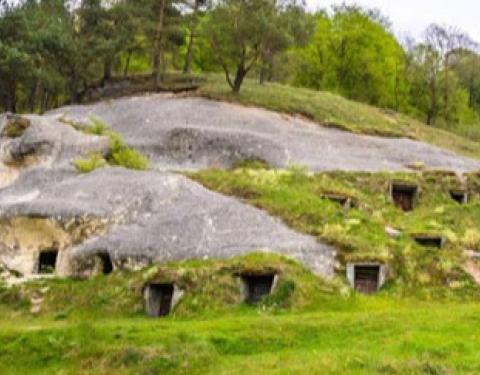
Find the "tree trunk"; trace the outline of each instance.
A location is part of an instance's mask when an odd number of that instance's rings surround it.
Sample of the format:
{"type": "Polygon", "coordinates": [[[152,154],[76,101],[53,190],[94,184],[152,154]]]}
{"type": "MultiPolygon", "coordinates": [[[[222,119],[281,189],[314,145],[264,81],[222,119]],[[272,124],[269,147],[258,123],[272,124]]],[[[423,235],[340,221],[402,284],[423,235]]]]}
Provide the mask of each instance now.
{"type": "Polygon", "coordinates": [[[262,85],[263,85],[266,79],[267,72],[266,71],[266,67],[262,64],[261,68],[260,66],[259,79],[259,84],[262,85]]]}
{"type": "Polygon", "coordinates": [[[129,50],[128,53],[123,73],[124,77],[127,77],[129,69],[131,58],[132,54],[133,54],[132,50],[129,50]]]}
{"type": "Polygon", "coordinates": [[[236,75],[233,84],[232,89],[234,93],[239,93],[241,86],[246,75],[248,71],[247,70],[243,64],[242,64],[237,67],[236,75]]]}
{"type": "Polygon", "coordinates": [[[165,0],[159,0],[159,4],[160,8],[159,11],[157,27],[155,37],[155,42],[153,54],[153,75],[156,89],[161,81],[161,67],[160,67],[163,56],[163,42],[164,26],[165,0]]]}
{"type": "Polygon", "coordinates": [[[427,124],[432,126],[435,122],[437,113],[437,99],[436,82],[433,80],[431,83],[431,103],[430,108],[427,115],[427,124]]]}
{"type": "Polygon", "coordinates": [[[16,91],[16,83],[14,80],[10,80],[8,87],[7,99],[6,104],[6,111],[14,113],[16,113],[17,108],[16,91]]]}
{"type": "Polygon", "coordinates": [[[198,20],[199,0],[194,0],[194,6],[191,25],[189,38],[186,57],[185,58],[185,62],[183,70],[183,73],[187,74],[191,72],[191,66],[193,55],[193,48],[195,35],[197,26],[198,20]]]}
{"type": "Polygon", "coordinates": [[[75,79],[71,82],[70,89],[70,104],[74,104],[78,102],[78,83],[76,78],[73,78],[75,79]]]}
{"type": "Polygon", "coordinates": [[[40,108],[41,113],[43,113],[47,110],[48,106],[48,93],[47,89],[44,88],[42,93],[41,100],[41,110],[40,108]]]}
{"type": "Polygon", "coordinates": [[[35,80],[32,85],[29,91],[27,102],[28,108],[30,113],[34,113],[35,111],[36,101],[36,97],[38,85],[36,80],[35,80]]]}
{"type": "Polygon", "coordinates": [[[113,58],[108,57],[104,62],[104,69],[102,81],[102,86],[104,86],[106,82],[110,81],[112,76],[112,72],[113,58]]]}

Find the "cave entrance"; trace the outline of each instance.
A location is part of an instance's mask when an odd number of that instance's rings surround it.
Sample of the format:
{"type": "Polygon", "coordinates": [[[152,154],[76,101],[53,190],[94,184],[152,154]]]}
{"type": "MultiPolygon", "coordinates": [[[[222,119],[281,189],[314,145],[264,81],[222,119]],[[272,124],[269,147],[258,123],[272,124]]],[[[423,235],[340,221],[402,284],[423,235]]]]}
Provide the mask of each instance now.
{"type": "Polygon", "coordinates": [[[417,235],[418,236],[414,236],[414,240],[420,245],[426,247],[438,248],[442,248],[444,244],[444,238],[439,236],[435,236],[417,235]]]}
{"type": "Polygon", "coordinates": [[[165,283],[161,284],[150,284],[145,288],[146,310],[147,314],[152,317],[161,317],[169,315],[171,311],[172,307],[173,298],[174,292],[174,285],[170,283],[165,283]]]}
{"type": "Polygon", "coordinates": [[[100,262],[100,266],[101,272],[105,275],[107,275],[113,272],[113,264],[112,262],[109,254],[100,254],[98,255],[100,262]]]}
{"type": "Polygon", "coordinates": [[[460,204],[464,204],[468,203],[468,194],[466,191],[456,190],[451,190],[450,193],[451,198],[460,204]]]}
{"type": "Polygon", "coordinates": [[[241,275],[242,281],[244,284],[244,299],[246,303],[254,304],[260,302],[262,298],[271,294],[275,278],[275,274],[271,273],[271,274],[254,275],[248,274],[241,275]]]}
{"type": "Polygon", "coordinates": [[[380,265],[354,265],[354,288],[359,292],[365,294],[372,294],[378,291],[379,287],[380,265]]]}
{"type": "Polygon", "coordinates": [[[397,207],[407,212],[413,210],[415,205],[418,192],[418,186],[416,185],[401,183],[391,183],[391,196],[396,207],[397,207]]]}
{"type": "Polygon", "coordinates": [[[55,272],[56,265],[58,256],[58,250],[47,250],[49,251],[44,251],[39,254],[38,264],[38,268],[37,270],[39,274],[51,274],[55,272]]]}

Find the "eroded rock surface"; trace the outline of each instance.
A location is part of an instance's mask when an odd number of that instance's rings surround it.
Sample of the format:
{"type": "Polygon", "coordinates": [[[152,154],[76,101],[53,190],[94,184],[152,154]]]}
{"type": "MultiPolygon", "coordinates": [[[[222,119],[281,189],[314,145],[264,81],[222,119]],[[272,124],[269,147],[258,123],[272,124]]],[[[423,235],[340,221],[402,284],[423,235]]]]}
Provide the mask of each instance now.
{"type": "Polygon", "coordinates": [[[334,170],[372,171],[403,170],[413,162],[421,162],[428,168],[442,168],[460,171],[480,169],[479,161],[459,156],[431,145],[407,139],[397,139],[358,135],[334,129],[325,128],[308,121],[256,108],[250,108],[198,98],[185,98],[164,94],[156,94],[147,96],[124,98],[90,105],[63,107],[49,114],[53,116],[65,115],[81,121],[87,120],[90,115],[98,116],[123,135],[127,143],[147,153],[157,168],[165,169],[219,167],[228,167],[240,159],[260,159],[275,167],[284,167],[290,164],[306,166],[315,171],[334,170]]]}
{"type": "MultiPolygon", "coordinates": [[[[1,241],[9,250],[9,256],[18,256],[24,265],[26,259],[34,259],[42,249],[58,246],[65,253],[72,265],[72,275],[97,256],[108,254],[114,265],[130,268],[150,263],[186,259],[200,259],[229,257],[257,250],[274,251],[288,255],[304,263],[321,275],[331,276],[333,271],[334,249],[317,242],[314,238],[296,233],[277,220],[262,211],[208,190],[182,176],[160,171],[137,172],[118,168],[107,168],[84,175],[63,174],[60,179],[50,183],[40,180],[38,185],[34,184],[35,172],[30,172],[28,177],[21,177],[31,182],[31,194],[22,187],[26,183],[21,179],[0,193],[0,212],[3,217],[47,217],[57,221],[49,224],[56,230],[48,230],[47,240],[40,240],[41,236],[33,234],[37,241],[25,239],[30,236],[10,224],[9,236],[3,235],[1,241]],[[84,216],[109,219],[105,224],[109,229],[100,235],[95,231],[78,236],[84,240],[77,246],[69,234],[57,223],[84,216]],[[12,240],[16,232],[18,241],[12,240]]],[[[34,263],[28,260],[29,266],[34,268],[34,263]]],[[[71,271],[65,266],[66,275],[71,271]]],[[[22,267],[23,272],[29,271],[22,267]]]]}

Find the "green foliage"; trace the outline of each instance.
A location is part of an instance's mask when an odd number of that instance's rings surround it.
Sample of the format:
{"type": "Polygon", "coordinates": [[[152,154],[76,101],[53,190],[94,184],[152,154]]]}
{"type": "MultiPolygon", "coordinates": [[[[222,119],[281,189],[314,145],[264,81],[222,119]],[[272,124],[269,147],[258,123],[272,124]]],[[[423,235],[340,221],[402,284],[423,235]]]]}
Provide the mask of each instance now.
{"type": "Polygon", "coordinates": [[[95,135],[101,136],[106,134],[110,129],[107,124],[100,119],[94,116],[90,116],[89,119],[91,123],[92,124],[82,129],[85,133],[95,135]]]}
{"type": "Polygon", "coordinates": [[[401,73],[403,69],[403,50],[393,35],[381,24],[366,13],[362,9],[346,7],[339,8],[331,18],[326,15],[320,15],[315,33],[309,45],[300,51],[301,57],[301,65],[297,71],[297,82],[302,85],[319,89],[336,91],[350,98],[375,105],[398,109],[400,104],[398,94],[401,89],[401,73]]]}
{"type": "Polygon", "coordinates": [[[249,0],[245,1],[233,0],[221,0],[208,15],[205,24],[205,34],[208,38],[216,61],[224,71],[229,85],[234,92],[239,92],[244,79],[247,74],[255,65],[261,56],[267,61],[276,50],[281,50],[288,45],[288,36],[281,26],[277,8],[272,2],[264,0],[249,0]]]}
{"type": "Polygon", "coordinates": [[[73,166],[77,169],[78,172],[83,173],[88,173],[94,170],[106,167],[107,166],[107,162],[101,154],[93,153],[87,158],[81,158],[77,159],[72,162],[73,166]]]}
{"type": "Polygon", "coordinates": [[[150,168],[150,164],[148,159],[138,151],[134,149],[127,146],[124,142],[120,135],[116,134],[118,133],[109,132],[110,142],[110,153],[107,160],[108,160],[110,164],[124,167],[128,169],[142,170],[146,170],[150,168]]]}
{"type": "Polygon", "coordinates": [[[111,130],[107,124],[100,119],[92,116],[90,120],[92,124],[86,127],[78,128],[86,133],[101,136],[108,136],[110,144],[109,154],[105,157],[102,155],[95,153],[92,154],[86,159],[81,158],[73,161],[73,164],[80,173],[88,173],[96,169],[105,167],[108,164],[115,166],[120,166],[128,169],[141,170],[146,170],[150,168],[150,163],[148,159],[138,151],[126,145],[121,135],[111,130]]]}

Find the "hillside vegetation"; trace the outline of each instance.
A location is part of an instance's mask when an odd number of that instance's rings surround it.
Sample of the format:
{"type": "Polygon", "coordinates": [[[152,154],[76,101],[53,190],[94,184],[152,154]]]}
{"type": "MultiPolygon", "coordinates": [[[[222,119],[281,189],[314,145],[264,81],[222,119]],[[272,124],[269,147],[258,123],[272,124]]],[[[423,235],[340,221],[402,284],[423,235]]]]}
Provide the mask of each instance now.
{"type": "Polygon", "coordinates": [[[402,294],[429,296],[453,294],[477,298],[479,289],[461,268],[465,259],[464,250],[480,250],[480,232],[477,225],[480,221],[478,176],[474,174],[469,177],[468,187],[471,192],[468,204],[462,205],[451,199],[450,191],[462,188],[456,176],[447,172],[401,173],[357,173],[337,172],[309,175],[304,170],[296,168],[286,171],[240,168],[232,171],[214,170],[199,172],[189,175],[210,189],[240,198],[280,218],[294,229],[309,234],[334,245],[338,251],[337,257],[341,265],[339,270],[343,274],[343,266],[348,262],[376,261],[388,264],[392,273],[392,291],[402,294]],[[391,181],[414,182],[419,188],[418,203],[413,211],[405,213],[394,205],[388,192],[391,181]],[[437,236],[447,239],[446,244],[440,249],[421,246],[412,238],[419,235],[437,236]],[[347,208],[325,197],[332,194],[351,198],[352,208],[347,208]],[[397,237],[387,234],[387,227],[400,231],[397,237]]]}

